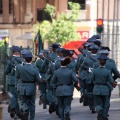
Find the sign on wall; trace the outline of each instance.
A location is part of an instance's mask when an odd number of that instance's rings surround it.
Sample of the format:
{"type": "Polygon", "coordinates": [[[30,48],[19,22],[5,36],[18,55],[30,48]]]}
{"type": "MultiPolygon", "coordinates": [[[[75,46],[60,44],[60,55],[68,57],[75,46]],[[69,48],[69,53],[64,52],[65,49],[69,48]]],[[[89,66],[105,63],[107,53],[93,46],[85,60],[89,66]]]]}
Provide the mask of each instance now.
{"type": "Polygon", "coordinates": [[[0,37],[5,37],[9,36],[9,31],[7,30],[0,30],[0,37]]]}

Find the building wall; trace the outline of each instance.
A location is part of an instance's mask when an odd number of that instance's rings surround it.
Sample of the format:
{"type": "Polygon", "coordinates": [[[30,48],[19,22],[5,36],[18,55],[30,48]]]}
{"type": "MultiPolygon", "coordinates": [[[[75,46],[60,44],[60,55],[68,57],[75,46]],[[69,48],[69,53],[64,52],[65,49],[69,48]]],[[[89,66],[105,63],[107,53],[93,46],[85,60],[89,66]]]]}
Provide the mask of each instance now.
{"type": "MultiPolygon", "coordinates": [[[[69,13],[71,11],[67,10],[68,3],[67,5],[67,0],[13,0],[13,13],[11,14],[9,14],[9,0],[3,0],[3,14],[0,15],[0,29],[8,29],[10,34],[10,46],[14,44],[15,45],[24,46],[22,47],[26,47],[32,42],[27,42],[27,40],[16,40],[16,37],[20,36],[26,33],[26,32],[30,32],[33,31],[33,25],[37,20],[37,9],[44,9],[46,5],[46,3],[48,3],[55,6],[57,11],[56,12],[56,13],[60,13],[65,12],[69,13]]],[[[86,14],[87,14],[87,10],[82,10],[81,12],[80,10],[80,15],[79,19],[83,19],[83,20],[87,19],[86,14]]],[[[87,15],[88,17],[90,16],[88,15],[87,15]]]]}

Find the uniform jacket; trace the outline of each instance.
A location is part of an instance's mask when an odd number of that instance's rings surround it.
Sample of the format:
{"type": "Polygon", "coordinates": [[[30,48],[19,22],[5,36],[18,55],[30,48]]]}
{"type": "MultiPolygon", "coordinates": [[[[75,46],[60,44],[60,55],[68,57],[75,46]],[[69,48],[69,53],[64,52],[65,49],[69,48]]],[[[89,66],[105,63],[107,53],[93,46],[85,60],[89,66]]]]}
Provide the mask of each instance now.
{"type": "Polygon", "coordinates": [[[73,81],[77,84],[78,83],[78,79],[73,71],[74,70],[71,70],[66,67],[62,67],[60,68],[54,72],[54,74],[52,78],[51,83],[51,84],[55,85],[53,84],[57,85],[56,94],[56,96],[72,96],[73,94],[74,85],[73,87],[73,81]]]}
{"type": "Polygon", "coordinates": [[[86,78],[86,83],[90,84],[91,82],[91,77],[93,69],[93,64],[96,63],[94,62],[99,60],[96,59],[98,58],[97,54],[93,54],[95,55],[91,54],[91,57],[90,59],[90,57],[85,57],[83,62],[81,66],[81,69],[83,69],[81,73],[81,77],[84,78],[86,78]],[[85,65],[88,69],[89,70],[85,70],[82,68],[84,68],[85,65]],[[95,61],[92,60],[92,58],[91,60],[92,57],[95,61]]]}
{"type": "Polygon", "coordinates": [[[107,85],[108,83],[111,84],[112,84],[114,80],[113,79],[109,70],[108,70],[104,67],[99,67],[93,70],[92,80],[94,84],[93,94],[96,95],[109,95],[109,89],[107,85]]]}
{"type": "Polygon", "coordinates": [[[20,91],[21,95],[35,95],[36,93],[36,83],[35,82],[39,83],[40,85],[40,79],[41,77],[37,68],[32,64],[27,64],[26,62],[26,64],[20,67],[16,70],[16,76],[18,80],[19,78],[22,82],[21,89],[20,91]],[[29,82],[30,81],[34,81],[34,83],[30,83],[29,82]],[[26,82],[27,82],[29,83],[23,83],[26,82]]]}
{"type": "Polygon", "coordinates": [[[36,67],[38,68],[40,75],[44,78],[45,78],[45,74],[47,70],[47,67],[41,68],[43,67],[41,67],[44,61],[45,60],[39,59],[36,61],[36,67]]]}
{"type": "MultiPolygon", "coordinates": [[[[114,75],[113,78],[115,81],[119,76],[119,71],[118,71],[114,60],[110,59],[106,60],[106,62],[105,67],[112,72],[110,73],[114,75]]],[[[95,64],[94,62],[94,68],[95,68],[99,67],[99,65],[97,61],[95,64]]]]}
{"type": "Polygon", "coordinates": [[[16,85],[17,84],[17,80],[15,76],[15,66],[16,68],[17,64],[20,64],[14,59],[16,58],[20,61],[22,61],[22,58],[20,57],[12,56],[10,61],[9,59],[5,68],[5,72],[8,76],[9,73],[9,84],[12,85],[16,85]],[[12,62],[11,63],[11,61],[12,61],[12,62]]]}

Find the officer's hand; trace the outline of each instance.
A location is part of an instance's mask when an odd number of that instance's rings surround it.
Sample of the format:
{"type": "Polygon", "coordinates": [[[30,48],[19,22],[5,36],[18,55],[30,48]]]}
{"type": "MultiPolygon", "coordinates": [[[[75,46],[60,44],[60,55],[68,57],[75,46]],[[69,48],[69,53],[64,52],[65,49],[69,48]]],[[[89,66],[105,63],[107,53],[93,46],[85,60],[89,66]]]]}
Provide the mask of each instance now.
{"type": "Polygon", "coordinates": [[[41,83],[45,83],[45,79],[43,78],[41,78],[41,83]]]}
{"type": "Polygon", "coordinates": [[[74,87],[78,90],[76,91],[80,91],[80,87],[78,86],[74,87]]]}
{"type": "Polygon", "coordinates": [[[112,86],[115,88],[117,86],[117,82],[115,81],[114,81],[112,86]]]}

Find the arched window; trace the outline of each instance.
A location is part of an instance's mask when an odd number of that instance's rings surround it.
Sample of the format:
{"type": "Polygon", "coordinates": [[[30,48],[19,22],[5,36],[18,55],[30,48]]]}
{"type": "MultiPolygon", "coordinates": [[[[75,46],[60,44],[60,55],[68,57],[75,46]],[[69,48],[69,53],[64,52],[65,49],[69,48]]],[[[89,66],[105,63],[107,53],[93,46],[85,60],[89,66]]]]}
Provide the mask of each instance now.
{"type": "Polygon", "coordinates": [[[3,10],[2,4],[2,0],[0,0],[0,13],[1,15],[3,11],[2,8],[3,10]]]}
{"type": "MultiPolygon", "coordinates": [[[[80,9],[83,10],[85,9],[85,0],[68,0],[68,2],[72,2],[79,3],[81,7],[80,9]]],[[[69,6],[68,4],[68,9],[70,9],[69,6]]]]}

